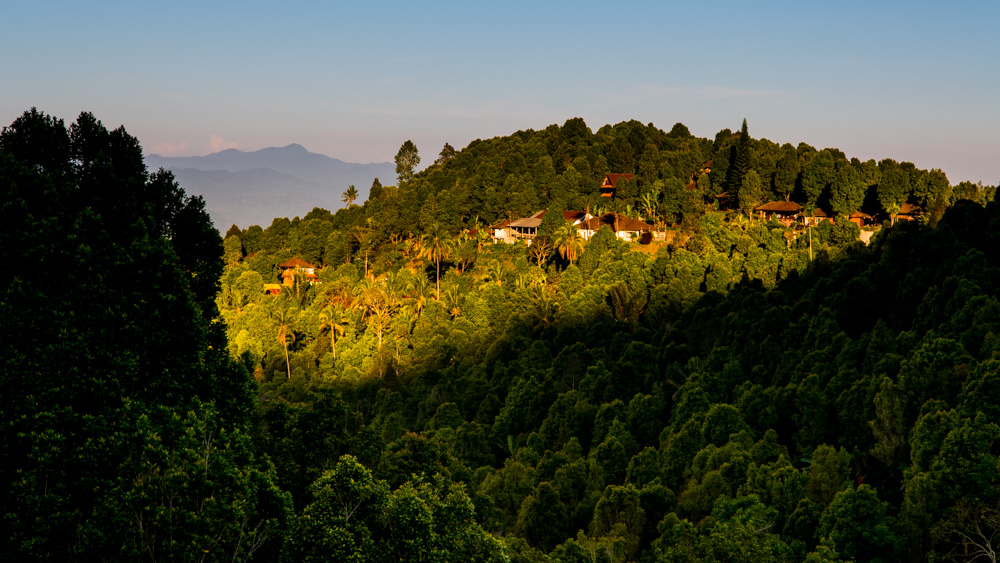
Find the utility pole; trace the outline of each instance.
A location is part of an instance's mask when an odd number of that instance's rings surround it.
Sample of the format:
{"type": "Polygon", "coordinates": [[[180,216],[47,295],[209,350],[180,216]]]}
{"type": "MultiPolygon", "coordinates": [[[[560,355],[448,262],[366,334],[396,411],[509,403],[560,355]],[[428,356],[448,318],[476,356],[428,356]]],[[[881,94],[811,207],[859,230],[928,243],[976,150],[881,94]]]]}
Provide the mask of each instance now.
{"type": "Polygon", "coordinates": [[[809,261],[812,262],[812,239],[811,235],[812,225],[810,224],[807,228],[809,236],[809,246],[808,244],[809,252],[809,261]]]}

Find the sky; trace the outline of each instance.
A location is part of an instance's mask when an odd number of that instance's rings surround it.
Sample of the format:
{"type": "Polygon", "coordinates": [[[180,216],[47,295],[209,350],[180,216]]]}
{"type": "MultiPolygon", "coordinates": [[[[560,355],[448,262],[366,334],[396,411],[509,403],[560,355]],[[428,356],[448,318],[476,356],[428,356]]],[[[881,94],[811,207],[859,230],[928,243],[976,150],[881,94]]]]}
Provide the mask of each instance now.
{"type": "Polygon", "coordinates": [[[175,156],[202,155],[232,147],[247,151],[299,142],[309,150],[351,162],[390,162],[404,141],[414,141],[425,165],[433,161],[446,141],[459,150],[470,142],[583,117],[591,129],[633,119],[667,130],[680,121],[696,136],[713,138],[722,128],[737,130],[746,117],[751,137],[839,149],[861,160],[891,158],[945,171],[950,181],[1000,183],[1000,41],[1000,1],[908,2],[583,1],[423,2],[91,1],[7,0],[0,2],[0,124],[9,124],[31,106],[70,122],[88,110],[110,128],[124,125],[148,153],[175,156]]]}

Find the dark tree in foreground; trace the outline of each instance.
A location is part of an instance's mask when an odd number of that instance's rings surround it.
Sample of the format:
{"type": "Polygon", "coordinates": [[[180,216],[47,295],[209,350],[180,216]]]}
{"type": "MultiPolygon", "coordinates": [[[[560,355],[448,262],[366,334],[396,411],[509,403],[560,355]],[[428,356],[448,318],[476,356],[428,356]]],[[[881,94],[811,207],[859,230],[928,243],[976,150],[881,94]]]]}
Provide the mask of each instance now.
{"type": "Polygon", "coordinates": [[[2,424],[0,428],[0,483],[4,513],[0,520],[0,560],[178,560],[242,558],[261,547],[287,514],[285,495],[275,487],[273,466],[256,458],[249,437],[253,385],[245,369],[229,360],[215,302],[222,268],[222,240],[207,217],[201,197],[186,197],[169,172],[146,173],[140,146],[122,127],[109,132],[92,114],[84,113],[70,126],[32,108],[0,133],[0,260],[9,266],[0,279],[0,376],[2,424]]]}

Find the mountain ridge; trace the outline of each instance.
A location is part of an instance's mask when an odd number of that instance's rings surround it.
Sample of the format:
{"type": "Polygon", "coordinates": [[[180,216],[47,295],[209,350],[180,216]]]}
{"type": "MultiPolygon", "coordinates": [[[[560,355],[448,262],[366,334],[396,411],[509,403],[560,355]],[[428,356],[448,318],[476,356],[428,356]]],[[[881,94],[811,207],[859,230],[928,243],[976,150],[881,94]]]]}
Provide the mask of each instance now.
{"type": "Polygon", "coordinates": [[[161,168],[171,170],[186,194],[203,196],[215,227],[223,231],[232,223],[244,228],[256,224],[267,227],[275,217],[303,216],[315,206],[334,211],[342,206],[339,202],[342,193],[350,184],[355,186],[362,201],[367,198],[370,185],[376,177],[391,183],[395,177],[394,163],[352,163],[310,151],[300,144],[292,143],[282,147],[268,147],[254,151],[228,149],[206,155],[175,157],[150,154],[143,157],[150,170],[161,168]]]}

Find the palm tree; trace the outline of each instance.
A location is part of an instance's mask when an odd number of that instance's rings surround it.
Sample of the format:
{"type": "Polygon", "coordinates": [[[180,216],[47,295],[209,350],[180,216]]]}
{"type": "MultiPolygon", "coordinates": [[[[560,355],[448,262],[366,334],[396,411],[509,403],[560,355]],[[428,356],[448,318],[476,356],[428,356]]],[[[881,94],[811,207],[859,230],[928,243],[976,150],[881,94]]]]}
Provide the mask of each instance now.
{"type": "Polygon", "coordinates": [[[359,193],[354,185],[349,185],[348,189],[342,194],[342,201],[346,203],[348,208],[353,206],[355,200],[359,198],[359,193]]]}
{"type": "Polygon", "coordinates": [[[436,299],[440,300],[441,296],[440,289],[440,262],[448,257],[453,250],[454,244],[446,229],[439,224],[435,222],[431,226],[428,232],[424,234],[422,238],[423,244],[421,252],[421,256],[429,259],[435,263],[436,267],[436,299]]]}
{"type": "Polygon", "coordinates": [[[413,237],[412,233],[410,233],[404,244],[403,252],[406,259],[409,260],[415,254],[419,257],[422,247],[422,237],[413,237]]]}
{"type": "Polygon", "coordinates": [[[461,312],[461,305],[462,293],[458,286],[453,285],[445,291],[445,299],[446,307],[453,320],[460,316],[461,312]]]}
{"type": "Polygon", "coordinates": [[[642,292],[633,292],[625,282],[619,280],[606,287],[608,294],[608,300],[615,320],[626,323],[632,326],[634,330],[638,322],[638,318],[644,310],[649,298],[642,292]]]}
{"type": "Polygon", "coordinates": [[[388,299],[391,305],[395,305],[399,302],[399,298],[404,289],[403,284],[403,279],[398,270],[394,271],[391,270],[387,272],[383,281],[388,299]]]}
{"type": "MultiPolygon", "coordinates": [[[[484,252],[484,247],[488,244],[492,244],[493,238],[491,233],[486,226],[481,226],[477,231],[476,239],[477,241],[477,250],[480,254],[484,252]]],[[[488,246],[485,250],[489,250],[488,246]]]]}
{"type": "Polygon", "coordinates": [[[657,200],[657,196],[656,192],[648,192],[641,197],[641,208],[645,219],[651,224],[656,221],[657,200]]]}
{"type": "Polygon", "coordinates": [[[499,260],[495,260],[487,266],[486,270],[488,278],[494,282],[499,286],[502,286],[504,278],[508,269],[506,264],[499,260]]]}
{"type": "Polygon", "coordinates": [[[350,318],[347,317],[343,308],[327,305],[319,314],[320,328],[321,332],[325,328],[330,328],[331,344],[334,362],[337,358],[336,345],[336,340],[337,336],[343,336],[345,332],[345,324],[350,323],[350,318]]]}
{"type": "Polygon", "coordinates": [[[351,231],[351,236],[359,243],[359,253],[362,249],[365,254],[365,275],[367,276],[369,272],[369,253],[373,250],[373,246],[377,243],[377,238],[378,233],[375,227],[375,221],[373,217],[368,217],[364,225],[355,225],[351,231]]]}
{"type": "Polygon", "coordinates": [[[363,315],[378,335],[378,348],[381,353],[384,332],[387,330],[392,320],[392,313],[394,309],[394,300],[386,292],[384,284],[368,280],[367,284],[364,280],[360,285],[361,289],[359,295],[363,310],[363,315]]]}
{"type": "Polygon", "coordinates": [[[288,309],[279,309],[274,318],[278,325],[277,339],[283,346],[286,358],[286,365],[288,377],[290,380],[290,364],[288,350],[288,342],[289,336],[293,342],[295,337],[292,327],[292,316],[288,309]]]}
{"type": "Polygon", "coordinates": [[[492,236],[489,230],[489,226],[481,222],[479,216],[477,214],[472,223],[472,229],[476,230],[477,253],[482,253],[484,245],[492,241],[492,236]]]}
{"type": "Polygon", "coordinates": [[[421,314],[427,303],[427,296],[429,288],[429,280],[421,273],[416,275],[409,285],[409,289],[411,293],[410,297],[411,301],[410,306],[414,313],[418,316],[421,314]]]}
{"type": "Polygon", "coordinates": [[[585,243],[578,230],[573,224],[565,223],[558,228],[554,234],[557,248],[560,255],[572,264],[578,256],[583,250],[585,243]]]}
{"type": "Polygon", "coordinates": [[[553,322],[560,307],[559,303],[553,298],[545,288],[539,288],[536,293],[532,308],[528,310],[527,317],[532,327],[532,334],[536,335],[553,322]]]}
{"type": "Polygon", "coordinates": [[[379,354],[381,354],[383,343],[383,336],[391,324],[392,318],[390,313],[381,309],[376,309],[368,318],[368,322],[376,332],[378,340],[378,348],[379,354]]]}

